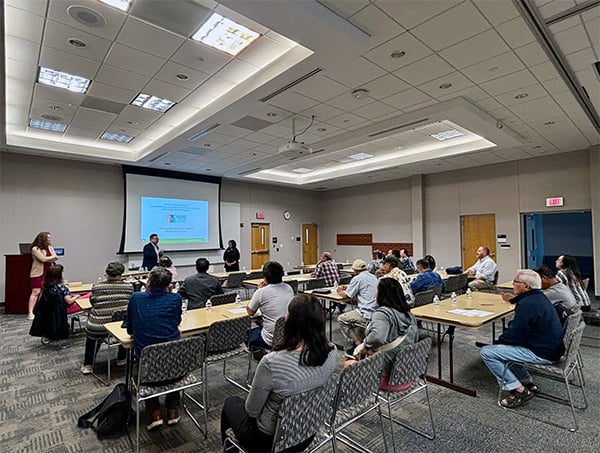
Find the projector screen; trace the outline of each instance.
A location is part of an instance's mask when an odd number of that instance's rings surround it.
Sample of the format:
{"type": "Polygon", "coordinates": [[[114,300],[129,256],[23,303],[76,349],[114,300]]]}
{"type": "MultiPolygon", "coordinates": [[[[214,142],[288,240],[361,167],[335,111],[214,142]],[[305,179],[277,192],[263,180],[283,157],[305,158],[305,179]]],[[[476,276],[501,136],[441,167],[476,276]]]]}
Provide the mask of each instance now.
{"type": "Polygon", "coordinates": [[[220,232],[220,178],[172,172],[167,173],[160,171],[135,167],[124,167],[125,196],[123,231],[120,253],[141,253],[143,246],[148,242],[150,234],[158,234],[160,247],[165,251],[206,250],[223,248],[220,232]]]}

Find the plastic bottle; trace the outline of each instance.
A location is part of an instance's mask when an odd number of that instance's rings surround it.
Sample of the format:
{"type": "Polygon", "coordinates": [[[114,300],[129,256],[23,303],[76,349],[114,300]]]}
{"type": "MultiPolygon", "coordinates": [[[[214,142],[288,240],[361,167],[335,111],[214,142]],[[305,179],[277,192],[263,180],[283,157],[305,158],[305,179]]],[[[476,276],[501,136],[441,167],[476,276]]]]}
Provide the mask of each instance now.
{"type": "Polygon", "coordinates": [[[178,293],[177,292],[179,291],[180,287],[180,286],[179,282],[176,282],[174,288],[174,292],[178,293]]]}
{"type": "Polygon", "coordinates": [[[466,292],[467,299],[472,300],[473,296],[472,297],[472,292],[470,288],[468,288],[466,292]]]}
{"type": "Polygon", "coordinates": [[[182,317],[185,317],[187,313],[188,303],[188,299],[182,299],[182,317]]]}
{"type": "Polygon", "coordinates": [[[457,304],[457,296],[455,292],[452,292],[451,297],[452,304],[457,304]]]}
{"type": "Polygon", "coordinates": [[[206,302],[205,307],[207,311],[212,311],[212,302],[210,297],[206,302]]]}
{"type": "Polygon", "coordinates": [[[434,309],[439,309],[440,304],[440,300],[438,296],[436,294],[433,299],[433,303],[434,309]]]}
{"type": "Polygon", "coordinates": [[[235,300],[235,304],[237,307],[241,306],[241,298],[239,294],[239,292],[236,296],[235,300]]]}

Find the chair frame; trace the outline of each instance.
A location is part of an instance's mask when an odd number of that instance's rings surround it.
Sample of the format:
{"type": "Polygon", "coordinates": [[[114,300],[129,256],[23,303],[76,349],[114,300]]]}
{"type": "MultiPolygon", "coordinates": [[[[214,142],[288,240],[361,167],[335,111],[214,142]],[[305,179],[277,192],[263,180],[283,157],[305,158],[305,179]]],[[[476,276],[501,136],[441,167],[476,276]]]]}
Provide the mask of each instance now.
{"type": "MultiPolygon", "coordinates": [[[[272,453],[280,452],[296,445],[316,434],[331,412],[332,404],[336,391],[336,380],[333,376],[323,386],[304,392],[290,396],[284,399],[279,409],[273,443],[271,449],[272,453]],[[302,420],[305,424],[302,430],[296,429],[298,420],[302,420]],[[290,438],[290,434],[295,437],[290,438]]],[[[223,445],[224,453],[229,446],[236,446],[241,453],[247,452],[229,429],[223,445]]]]}
{"type": "MultiPolygon", "coordinates": [[[[192,336],[177,340],[146,346],[142,351],[139,363],[137,379],[131,375],[131,383],[132,397],[135,393],[136,409],[136,452],[140,451],[140,402],[155,397],[178,391],[182,392],[182,404],[185,411],[199,430],[203,432],[200,424],[191,412],[185,402],[186,398],[202,410],[204,417],[204,438],[207,439],[207,406],[205,400],[201,403],[184,391],[202,385],[205,389],[207,381],[203,378],[199,380],[194,377],[191,383],[177,385],[193,374],[195,370],[200,369],[205,362],[204,353],[206,340],[204,336],[192,336]],[[159,386],[160,390],[141,397],[139,390],[151,388],[152,384],[142,384],[146,372],[145,365],[146,357],[152,354],[155,350],[165,351],[161,353],[167,355],[173,354],[172,349],[180,354],[184,350],[189,356],[185,358],[190,362],[182,366],[187,371],[185,375],[173,383],[159,386]]],[[[150,367],[158,365],[162,366],[164,362],[158,361],[149,365],[150,367]]],[[[173,379],[169,375],[165,380],[173,379]]]]}
{"type": "MultiPolygon", "coordinates": [[[[538,391],[535,396],[562,404],[570,406],[573,422],[573,426],[568,426],[557,423],[551,420],[537,418],[520,411],[515,411],[521,415],[532,418],[547,424],[565,429],[573,432],[577,431],[578,426],[575,409],[582,410],[587,409],[588,405],[581,368],[578,362],[579,350],[581,340],[585,324],[579,323],[575,328],[565,334],[564,344],[566,349],[563,356],[558,362],[550,365],[543,365],[527,363],[513,362],[510,361],[505,364],[503,375],[503,382],[507,369],[512,365],[521,365],[538,375],[554,380],[561,381],[565,384],[567,395],[567,399],[538,391]],[[583,401],[583,405],[579,406],[575,405],[572,394],[570,380],[573,374],[577,377],[579,383],[572,382],[574,387],[578,387],[581,391],[583,401]]],[[[503,392],[501,386],[498,395],[498,404],[500,404],[503,392]]]]}
{"type": "Polygon", "coordinates": [[[259,347],[249,347],[250,351],[249,358],[248,370],[246,383],[250,388],[253,378],[254,374],[252,368],[252,363],[254,360],[254,352],[260,351],[264,351],[266,353],[271,352],[273,348],[277,343],[283,336],[284,328],[286,319],[284,315],[276,320],[273,333],[273,338],[272,347],[268,349],[263,348],[259,347]]]}
{"type": "MultiPolygon", "coordinates": [[[[202,370],[202,378],[203,382],[208,382],[208,365],[219,361],[223,361],[223,375],[226,381],[247,393],[250,386],[241,384],[228,375],[226,370],[227,360],[242,354],[248,354],[251,358],[251,351],[246,346],[248,335],[250,328],[250,317],[244,316],[245,317],[227,319],[211,324],[207,333],[204,354],[204,360],[202,370]],[[238,332],[227,336],[228,345],[222,349],[216,350],[211,350],[212,337],[224,326],[232,325],[231,329],[237,328],[236,324],[240,324],[238,332]],[[245,335],[240,334],[245,328],[245,335]],[[225,355],[220,358],[219,355],[225,355]]],[[[204,385],[203,390],[203,400],[208,411],[209,404],[208,385],[204,385]]]]}
{"type": "Polygon", "coordinates": [[[306,283],[305,290],[310,290],[315,289],[322,288],[326,287],[325,278],[321,277],[320,278],[316,278],[308,280],[306,283]]]}
{"type": "Polygon", "coordinates": [[[426,438],[432,440],[436,438],[435,425],[428,390],[428,384],[426,378],[429,353],[432,346],[432,342],[431,338],[427,337],[414,344],[408,345],[400,345],[395,348],[396,357],[390,375],[390,386],[402,382],[413,381],[413,385],[408,389],[402,392],[392,392],[379,389],[378,395],[381,401],[387,405],[387,413],[383,413],[383,418],[389,419],[393,450],[396,451],[394,424],[397,424],[426,438]],[[416,394],[424,390],[425,391],[430,419],[431,433],[426,432],[413,426],[402,420],[394,419],[392,410],[395,405],[416,394]]]}
{"type": "MultiPolygon", "coordinates": [[[[100,342],[100,346],[94,345],[95,349],[92,364],[92,370],[91,375],[104,385],[109,387],[111,380],[111,352],[112,346],[119,345],[119,341],[106,332],[106,335],[103,339],[95,340],[96,342],[100,342]],[[102,377],[95,373],[96,357],[103,343],[107,345],[107,377],[105,381],[102,377]]],[[[112,321],[121,321],[126,317],[127,309],[113,311],[112,317],[112,321]]]]}
{"type": "Polygon", "coordinates": [[[387,445],[378,391],[380,383],[380,376],[384,358],[383,353],[376,353],[364,359],[343,369],[338,380],[330,421],[326,422],[325,439],[310,451],[317,450],[331,441],[333,453],[337,453],[338,449],[337,442],[338,440],[356,451],[365,452],[371,452],[369,450],[342,432],[348,426],[375,410],[379,416],[385,451],[387,451],[387,445]],[[357,408],[361,411],[351,415],[343,421],[337,422],[338,412],[350,408],[357,408]],[[353,395],[350,403],[344,400],[345,395],[353,395]],[[353,385],[358,375],[361,386],[353,385]],[[372,398],[372,403],[367,402],[372,398]]]}
{"type": "Polygon", "coordinates": [[[447,280],[444,286],[443,295],[445,297],[450,297],[451,293],[454,292],[457,294],[461,294],[465,292],[468,285],[468,275],[463,273],[456,275],[450,276],[447,280]]]}
{"type": "Polygon", "coordinates": [[[215,306],[227,304],[235,302],[237,296],[237,292],[229,292],[231,293],[217,294],[216,294],[210,297],[211,302],[213,307],[215,306]]]}

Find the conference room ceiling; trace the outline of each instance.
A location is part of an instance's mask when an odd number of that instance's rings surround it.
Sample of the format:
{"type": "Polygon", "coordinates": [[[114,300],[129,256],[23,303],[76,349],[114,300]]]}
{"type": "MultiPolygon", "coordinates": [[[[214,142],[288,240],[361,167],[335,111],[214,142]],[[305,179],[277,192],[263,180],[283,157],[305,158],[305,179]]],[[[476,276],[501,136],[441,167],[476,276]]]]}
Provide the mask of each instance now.
{"type": "MultiPolygon", "coordinates": [[[[596,0],[427,0],[221,0],[129,0],[5,0],[5,67],[6,147],[9,151],[109,163],[119,163],[324,190],[585,149],[600,142],[600,1],[596,0]],[[191,38],[215,13],[236,23],[229,28],[238,31],[226,53],[191,38]],[[296,140],[312,147],[312,154],[279,153],[279,148],[291,140],[295,129],[296,140]],[[82,88],[83,94],[47,85],[58,77],[61,83],[69,83],[68,76],[58,76],[56,70],[91,81],[75,80],[71,90],[82,88]],[[150,95],[173,102],[154,102],[166,112],[150,110],[150,95]],[[235,56],[236,46],[251,40],[252,31],[260,35],[235,56]],[[126,6],[126,12],[105,3],[126,6]],[[37,129],[49,125],[59,132],[37,129]],[[107,139],[130,140],[126,144],[107,139]]],[[[217,45],[232,41],[217,38],[217,45]]]]}

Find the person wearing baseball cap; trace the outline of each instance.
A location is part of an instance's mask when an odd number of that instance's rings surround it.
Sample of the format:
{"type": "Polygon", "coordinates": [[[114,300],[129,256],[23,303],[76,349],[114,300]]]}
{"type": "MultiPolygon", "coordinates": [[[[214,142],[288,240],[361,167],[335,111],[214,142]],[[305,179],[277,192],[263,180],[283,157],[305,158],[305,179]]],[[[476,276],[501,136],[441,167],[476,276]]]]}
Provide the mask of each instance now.
{"type": "Polygon", "coordinates": [[[364,260],[360,259],[356,259],[352,265],[352,269],[355,275],[352,279],[349,285],[338,286],[337,291],[340,296],[351,299],[357,305],[355,310],[343,313],[338,318],[340,329],[345,338],[345,351],[348,356],[353,357],[354,348],[363,342],[365,335],[365,329],[369,322],[374,311],[377,307],[376,298],[376,290],[378,282],[377,278],[367,270],[368,266],[364,260]]]}

